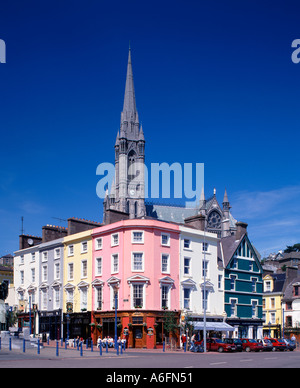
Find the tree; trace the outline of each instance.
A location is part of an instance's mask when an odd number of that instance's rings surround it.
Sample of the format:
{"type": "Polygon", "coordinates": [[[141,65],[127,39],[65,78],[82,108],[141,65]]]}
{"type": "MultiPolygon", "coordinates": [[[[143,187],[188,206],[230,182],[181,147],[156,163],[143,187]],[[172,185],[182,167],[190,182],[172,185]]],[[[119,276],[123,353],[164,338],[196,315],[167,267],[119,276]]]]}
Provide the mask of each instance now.
{"type": "Polygon", "coordinates": [[[177,332],[178,328],[178,319],[175,312],[171,311],[165,311],[164,313],[163,322],[163,326],[165,331],[169,334],[174,334],[177,332]]]}
{"type": "Polygon", "coordinates": [[[287,246],[287,247],[284,251],[284,253],[296,252],[300,252],[300,243],[297,243],[291,246],[287,246]]]}

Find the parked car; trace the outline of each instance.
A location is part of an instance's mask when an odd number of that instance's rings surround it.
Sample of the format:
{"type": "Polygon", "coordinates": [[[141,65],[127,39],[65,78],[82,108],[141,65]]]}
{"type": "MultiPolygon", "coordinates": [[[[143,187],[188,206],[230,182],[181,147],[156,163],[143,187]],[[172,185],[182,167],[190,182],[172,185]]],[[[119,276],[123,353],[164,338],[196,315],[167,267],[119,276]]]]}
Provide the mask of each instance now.
{"type": "Polygon", "coordinates": [[[236,347],[236,351],[240,351],[240,353],[243,349],[243,345],[241,339],[237,338],[226,338],[222,340],[224,341],[223,342],[231,344],[234,344],[236,347]]]}
{"type": "Polygon", "coordinates": [[[282,340],[286,343],[287,349],[287,350],[292,351],[296,348],[296,344],[295,341],[293,341],[289,339],[284,339],[282,340]]]}
{"type": "Polygon", "coordinates": [[[248,339],[242,338],[243,350],[245,350],[247,352],[254,351],[258,352],[263,350],[263,346],[262,344],[257,342],[257,340],[253,339],[248,339]]]}
{"type": "Polygon", "coordinates": [[[273,346],[273,351],[283,351],[287,350],[287,346],[283,339],[272,338],[268,338],[271,342],[273,346]]]}
{"type": "Polygon", "coordinates": [[[271,341],[267,339],[258,339],[257,342],[262,344],[263,346],[263,351],[272,351],[273,349],[273,345],[271,341]]]}
{"type": "MultiPolygon", "coordinates": [[[[208,338],[206,341],[206,350],[209,351],[227,352],[236,351],[236,345],[234,344],[226,343],[221,340],[222,339],[216,338],[208,338]]],[[[202,339],[201,344],[203,347],[203,341],[202,339]]]]}

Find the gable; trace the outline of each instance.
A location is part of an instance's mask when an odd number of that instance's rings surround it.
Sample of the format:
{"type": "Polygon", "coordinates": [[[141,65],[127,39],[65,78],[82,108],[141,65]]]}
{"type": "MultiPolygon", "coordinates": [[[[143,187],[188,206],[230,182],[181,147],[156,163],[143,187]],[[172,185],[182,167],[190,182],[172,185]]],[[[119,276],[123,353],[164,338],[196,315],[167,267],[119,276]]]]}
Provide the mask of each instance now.
{"type": "Polygon", "coordinates": [[[234,261],[239,259],[243,259],[255,262],[260,272],[262,273],[263,271],[262,267],[255,250],[250,241],[247,235],[248,234],[245,234],[240,241],[236,246],[226,267],[226,269],[233,269],[234,265],[234,261]]]}

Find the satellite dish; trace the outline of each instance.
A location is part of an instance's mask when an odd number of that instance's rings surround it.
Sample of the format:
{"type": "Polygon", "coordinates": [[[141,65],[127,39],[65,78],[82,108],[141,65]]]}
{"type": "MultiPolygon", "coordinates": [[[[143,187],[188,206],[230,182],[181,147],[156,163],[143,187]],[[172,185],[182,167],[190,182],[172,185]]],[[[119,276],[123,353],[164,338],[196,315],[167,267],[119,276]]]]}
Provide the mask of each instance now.
{"type": "Polygon", "coordinates": [[[29,245],[33,245],[33,243],[34,243],[32,239],[31,238],[27,240],[27,241],[29,245]]]}

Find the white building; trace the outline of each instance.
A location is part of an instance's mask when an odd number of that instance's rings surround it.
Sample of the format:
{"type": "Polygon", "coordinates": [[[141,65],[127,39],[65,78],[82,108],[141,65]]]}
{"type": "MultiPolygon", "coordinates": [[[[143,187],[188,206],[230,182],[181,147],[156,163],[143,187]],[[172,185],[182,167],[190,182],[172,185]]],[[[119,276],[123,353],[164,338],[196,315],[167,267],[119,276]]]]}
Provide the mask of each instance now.
{"type": "Polygon", "coordinates": [[[206,318],[207,322],[223,322],[225,317],[224,308],[224,270],[222,261],[218,256],[218,236],[214,233],[209,233],[186,226],[180,226],[181,235],[180,240],[180,301],[182,314],[181,317],[181,325],[183,325],[187,318],[201,326],[200,322],[203,322],[205,302],[206,302],[206,318]]]}

